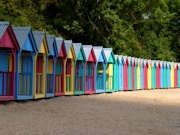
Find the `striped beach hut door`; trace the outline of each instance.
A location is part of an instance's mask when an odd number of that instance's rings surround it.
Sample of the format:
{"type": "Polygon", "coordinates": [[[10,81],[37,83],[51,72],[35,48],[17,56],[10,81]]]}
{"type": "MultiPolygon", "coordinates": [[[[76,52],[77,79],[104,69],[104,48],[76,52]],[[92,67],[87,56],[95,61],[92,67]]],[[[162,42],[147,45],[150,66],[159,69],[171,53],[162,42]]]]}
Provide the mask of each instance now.
{"type": "Polygon", "coordinates": [[[140,76],[140,81],[141,89],[144,89],[144,63],[145,62],[141,61],[140,74],[141,78],[140,76]]]}
{"type": "Polygon", "coordinates": [[[82,91],[82,82],[83,72],[83,68],[82,61],[78,60],[76,63],[75,74],[75,91],[82,91]]]}
{"type": "Polygon", "coordinates": [[[97,76],[96,83],[96,87],[99,91],[100,88],[100,90],[104,89],[104,85],[103,76],[104,73],[103,64],[102,62],[98,62],[97,71],[97,76]]]}
{"type": "Polygon", "coordinates": [[[152,79],[151,77],[152,81],[152,88],[155,89],[156,87],[156,65],[153,60],[152,65],[152,79]]]}
{"type": "Polygon", "coordinates": [[[54,62],[53,61],[53,57],[49,57],[48,59],[47,66],[47,75],[46,82],[47,80],[46,89],[46,93],[53,93],[53,84],[54,86],[53,81],[53,66],[54,62]]]}
{"type": "Polygon", "coordinates": [[[36,94],[43,94],[42,89],[42,84],[43,86],[42,81],[43,77],[42,79],[43,75],[43,56],[37,56],[36,67],[36,94]]]}
{"type": "Polygon", "coordinates": [[[12,72],[12,55],[7,51],[0,50],[0,64],[1,62],[0,71],[0,96],[10,96],[12,95],[11,90],[12,72]]]}
{"type": "Polygon", "coordinates": [[[32,85],[31,79],[32,81],[32,59],[30,55],[28,56],[29,55],[24,55],[22,54],[19,60],[19,82],[18,95],[30,95],[31,93],[31,91],[30,91],[32,88],[31,83],[32,85]]]}
{"type": "Polygon", "coordinates": [[[66,91],[69,92],[71,91],[71,74],[72,76],[71,69],[72,67],[71,60],[72,59],[68,59],[66,65],[66,91]]]}
{"type": "Polygon", "coordinates": [[[85,80],[86,82],[86,90],[91,91],[93,90],[93,63],[91,62],[87,62],[86,69],[86,76],[85,80]]]}
{"type": "Polygon", "coordinates": [[[62,72],[63,74],[62,69],[63,68],[62,59],[60,58],[58,58],[56,64],[56,71],[55,82],[56,80],[55,92],[63,92],[63,79],[62,72]]]}
{"type": "Polygon", "coordinates": [[[128,90],[132,90],[132,66],[130,58],[128,58],[128,90]]]}

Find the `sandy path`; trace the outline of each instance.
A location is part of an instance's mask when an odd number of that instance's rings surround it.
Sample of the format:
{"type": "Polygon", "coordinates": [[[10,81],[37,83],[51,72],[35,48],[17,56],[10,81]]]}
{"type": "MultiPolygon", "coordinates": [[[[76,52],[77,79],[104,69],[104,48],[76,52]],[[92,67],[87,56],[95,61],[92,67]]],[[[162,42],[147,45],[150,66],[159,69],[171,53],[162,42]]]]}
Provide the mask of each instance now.
{"type": "Polygon", "coordinates": [[[129,92],[119,92],[107,94],[92,95],[84,96],[69,96],[54,98],[46,100],[41,100],[21,102],[8,102],[0,105],[0,135],[57,135],[100,135],[148,135],[180,135],[180,89],[175,89],[171,90],[149,90],[129,92]]]}

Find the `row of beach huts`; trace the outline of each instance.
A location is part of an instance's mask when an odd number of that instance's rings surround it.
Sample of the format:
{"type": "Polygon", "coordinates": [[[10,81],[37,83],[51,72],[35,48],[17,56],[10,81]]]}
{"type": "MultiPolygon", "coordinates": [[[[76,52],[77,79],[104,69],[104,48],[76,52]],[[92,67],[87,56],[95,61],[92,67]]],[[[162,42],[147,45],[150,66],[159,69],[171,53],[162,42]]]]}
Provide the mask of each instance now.
{"type": "Polygon", "coordinates": [[[15,100],[23,100],[44,98],[48,98],[56,96],[90,94],[110,92],[131,90],[169,88],[180,88],[180,63],[170,62],[155,60],[149,60],[119,55],[114,55],[112,48],[103,48],[103,46],[82,45],[81,43],[73,43],[72,40],[66,40],[60,37],[56,37],[53,35],[47,35],[41,31],[32,31],[31,27],[12,27],[10,22],[1,21],[0,24],[0,101],[15,100]]]}

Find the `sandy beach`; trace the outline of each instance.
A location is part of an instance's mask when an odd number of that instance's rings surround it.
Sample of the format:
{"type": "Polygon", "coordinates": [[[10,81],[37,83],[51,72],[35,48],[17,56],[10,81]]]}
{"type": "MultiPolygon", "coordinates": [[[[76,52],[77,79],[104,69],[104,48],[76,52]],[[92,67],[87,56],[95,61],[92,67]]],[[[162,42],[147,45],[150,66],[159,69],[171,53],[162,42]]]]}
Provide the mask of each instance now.
{"type": "Polygon", "coordinates": [[[180,89],[160,89],[158,90],[145,90],[121,92],[109,93],[93,95],[71,96],[55,97],[57,98],[35,100],[31,101],[26,101],[16,102],[12,101],[8,102],[0,103],[0,135],[70,135],[180,135],[180,89]]]}

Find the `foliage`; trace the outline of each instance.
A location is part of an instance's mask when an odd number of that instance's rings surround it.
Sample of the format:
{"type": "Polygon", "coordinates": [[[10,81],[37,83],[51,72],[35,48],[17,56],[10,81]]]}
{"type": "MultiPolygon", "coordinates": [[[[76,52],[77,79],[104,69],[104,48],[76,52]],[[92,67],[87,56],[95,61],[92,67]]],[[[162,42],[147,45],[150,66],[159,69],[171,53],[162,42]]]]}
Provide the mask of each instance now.
{"type": "Polygon", "coordinates": [[[158,59],[172,61],[180,61],[180,1],[178,0],[128,0],[90,0],[92,1],[84,0],[34,0],[2,0],[0,3],[0,20],[9,20],[14,25],[21,26],[28,25],[32,26],[33,30],[41,30],[45,31],[49,34],[54,34],[57,36],[61,36],[67,39],[73,39],[73,42],[81,42],[84,44],[102,45],[105,47],[111,47],[114,49],[114,53],[119,54],[132,56],[151,59],[158,59]]]}

